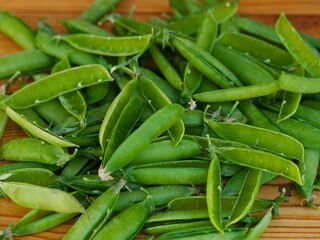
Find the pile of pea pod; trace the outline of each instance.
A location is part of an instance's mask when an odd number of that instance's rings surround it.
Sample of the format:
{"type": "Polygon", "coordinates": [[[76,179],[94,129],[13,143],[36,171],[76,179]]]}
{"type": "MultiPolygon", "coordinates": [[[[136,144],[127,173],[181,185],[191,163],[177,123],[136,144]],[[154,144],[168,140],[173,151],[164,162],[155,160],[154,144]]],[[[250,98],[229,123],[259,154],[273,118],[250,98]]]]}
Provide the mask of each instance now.
{"type": "Polygon", "coordinates": [[[319,55],[320,39],[298,32],[282,12],[273,27],[238,15],[238,1],[204,0],[169,0],[173,14],[143,22],[112,11],[120,0],[96,0],[77,19],[60,19],[67,31],[58,33],[41,19],[35,32],[21,19],[8,12],[0,11],[0,31],[17,43],[23,50],[0,57],[0,79],[6,79],[0,90],[0,138],[5,131],[8,118],[18,124],[29,136],[5,141],[0,148],[0,189],[1,195],[24,207],[31,209],[25,216],[2,231],[2,239],[43,232],[71,219],[76,221],[62,239],[134,239],[140,234],[149,239],[258,239],[268,226],[279,205],[286,200],[283,190],[276,199],[264,199],[256,197],[260,187],[279,175],[293,182],[310,207],[318,208],[313,201],[314,191],[320,188],[317,177],[320,149],[320,59],[319,55]],[[106,21],[112,30],[102,27],[106,21]]]}

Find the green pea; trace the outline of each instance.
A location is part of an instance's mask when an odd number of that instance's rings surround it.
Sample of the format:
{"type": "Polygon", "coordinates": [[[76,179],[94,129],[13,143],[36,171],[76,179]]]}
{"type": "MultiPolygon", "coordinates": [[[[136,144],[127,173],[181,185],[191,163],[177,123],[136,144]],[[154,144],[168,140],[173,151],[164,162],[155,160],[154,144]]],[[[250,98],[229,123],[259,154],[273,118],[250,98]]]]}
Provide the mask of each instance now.
{"type": "Polygon", "coordinates": [[[70,213],[79,212],[81,213],[85,211],[84,207],[80,204],[78,200],[70,194],[66,192],[56,189],[49,188],[25,183],[9,182],[1,182],[0,185],[1,190],[3,191],[8,198],[18,205],[29,208],[60,212],[63,213],[70,213]]]}

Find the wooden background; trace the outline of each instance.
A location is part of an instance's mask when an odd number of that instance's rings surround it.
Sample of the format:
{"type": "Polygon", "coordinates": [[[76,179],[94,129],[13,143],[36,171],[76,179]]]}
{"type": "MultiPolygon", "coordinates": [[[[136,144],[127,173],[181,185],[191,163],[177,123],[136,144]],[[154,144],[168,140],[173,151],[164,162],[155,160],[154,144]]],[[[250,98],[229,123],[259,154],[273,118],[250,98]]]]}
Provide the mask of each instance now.
{"type": "MultiPolygon", "coordinates": [[[[268,184],[262,187],[259,193],[259,197],[269,198],[273,198],[279,195],[279,188],[284,185],[289,191],[288,201],[281,206],[279,210],[279,216],[274,218],[266,231],[261,238],[265,240],[270,239],[320,239],[320,210],[314,209],[304,206],[305,201],[293,188],[292,184],[289,181],[279,177],[268,184]]],[[[241,0],[239,13],[270,24],[274,24],[280,12],[285,12],[287,16],[298,30],[320,37],[320,0],[241,0]]],[[[37,26],[37,20],[43,17],[47,17],[49,22],[59,31],[63,31],[63,27],[57,21],[58,18],[64,18],[77,17],[83,10],[89,6],[92,0],[0,0],[0,10],[7,10],[21,17],[34,28],[37,26]]],[[[116,10],[122,14],[127,14],[131,7],[135,6],[135,18],[144,20],[153,15],[161,16],[161,13],[170,11],[167,0],[123,0],[116,10]]],[[[15,222],[29,210],[18,206],[5,199],[0,199],[0,229],[2,229],[11,221],[15,222]]],[[[31,236],[19,237],[13,238],[19,240],[41,240],[48,239],[52,240],[61,239],[66,231],[69,229],[74,220],[68,222],[47,232],[36,234],[31,236]]],[[[23,131],[14,123],[10,121],[3,137],[0,141],[0,147],[4,141],[24,135],[23,131]]],[[[0,34],[0,56],[20,50],[20,48],[4,36],[0,34]]],[[[319,198],[320,196],[319,192],[315,192],[315,203],[320,204],[319,198]]],[[[138,237],[142,239],[143,235],[138,237]]]]}

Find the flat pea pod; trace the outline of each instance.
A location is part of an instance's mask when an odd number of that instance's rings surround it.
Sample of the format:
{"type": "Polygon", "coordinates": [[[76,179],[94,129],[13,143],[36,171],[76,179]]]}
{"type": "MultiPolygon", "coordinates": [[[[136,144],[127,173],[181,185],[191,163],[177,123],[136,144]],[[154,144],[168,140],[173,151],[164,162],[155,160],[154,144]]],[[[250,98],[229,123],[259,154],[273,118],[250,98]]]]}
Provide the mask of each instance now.
{"type": "Polygon", "coordinates": [[[291,69],[292,67],[297,65],[295,61],[291,55],[286,51],[280,48],[269,43],[254,37],[240,33],[230,32],[224,32],[218,39],[218,43],[222,44],[228,47],[231,47],[239,51],[246,52],[255,57],[266,63],[272,64],[274,66],[291,69]]]}
{"type": "Polygon", "coordinates": [[[32,83],[10,95],[4,102],[8,105],[13,108],[24,108],[28,107],[33,106],[42,102],[50,100],[65,93],[66,93],[99,83],[113,80],[108,72],[103,66],[96,64],[87,65],[76,67],[56,73],[32,83]],[[42,91],[43,87],[46,87],[47,91],[42,91]]]}
{"type": "MultiPolygon", "coordinates": [[[[151,81],[144,78],[137,78],[140,82],[140,89],[142,94],[153,110],[155,112],[161,109],[169,104],[171,104],[171,102],[165,94],[151,81]]],[[[172,139],[176,145],[180,142],[183,137],[184,133],[184,125],[182,119],[178,119],[167,131],[172,139]]]]}
{"type": "Polygon", "coordinates": [[[260,182],[262,173],[261,170],[251,169],[250,168],[248,172],[247,173],[240,192],[238,197],[233,207],[232,212],[225,226],[228,227],[240,221],[250,210],[253,205],[258,191],[260,186],[260,182]]]}
{"type": "Polygon", "coordinates": [[[33,108],[27,108],[23,109],[17,109],[16,112],[25,118],[39,126],[43,128],[48,128],[49,126],[49,124],[40,116],[39,115],[33,108]]]}
{"type": "Polygon", "coordinates": [[[284,133],[291,136],[301,142],[304,147],[311,148],[319,148],[320,132],[319,128],[305,122],[297,120],[298,119],[289,118],[282,122],[277,122],[277,114],[269,111],[262,111],[262,113],[275,125],[284,133]]]}
{"type": "Polygon", "coordinates": [[[56,165],[52,165],[40,163],[34,162],[14,162],[10,163],[4,163],[0,164],[0,174],[3,174],[9,172],[13,170],[23,169],[36,168],[46,169],[52,172],[53,172],[60,169],[61,167],[56,165]]]}
{"type": "Polygon", "coordinates": [[[310,47],[302,38],[286,17],[283,12],[279,17],[276,23],[276,28],[277,34],[281,41],[288,51],[289,51],[296,61],[300,63],[307,71],[309,73],[314,77],[320,77],[320,58],[310,47]]]}
{"type": "Polygon", "coordinates": [[[129,135],[126,139],[115,151],[104,167],[104,168],[99,171],[100,178],[107,181],[110,177],[110,174],[119,169],[125,166],[140,152],[146,147],[156,138],[171,127],[178,121],[180,120],[184,112],[184,108],[181,105],[173,103],[174,104],[169,104],[159,110],[152,115],[136,129],[133,133],[129,135]],[[155,125],[157,127],[155,130],[155,125]]]}
{"type": "Polygon", "coordinates": [[[320,92],[320,74],[318,78],[315,78],[303,77],[287,73],[282,73],[277,81],[280,88],[287,91],[297,93],[307,94],[318,93],[320,92]]]}
{"type": "Polygon", "coordinates": [[[149,34],[153,32],[153,31],[156,32],[159,30],[156,26],[153,25],[149,22],[142,21],[130,18],[131,17],[125,16],[122,16],[115,18],[115,25],[118,26],[122,27],[130,31],[131,32],[138,34],[149,34]]]}
{"type": "Polygon", "coordinates": [[[55,164],[59,166],[63,165],[73,157],[67,153],[66,150],[58,146],[33,138],[17,138],[6,142],[1,148],[0,153],[0,159],[10,160],[15,161],[25,161],[38,162],[48,164],[55,164]],[[31,152],[30,149],[34,149],[31,152]]]}
{"type": "Polygon", "coordinates": [[[73,34],[71,35],[62,36],[61,38],[68,43],[74,47],[82,51],[90,53],[97,54],[105,56],[128,56],[136,54],[141,52],[145,50],[148,46],[151,40],[152,35],[150,34],[138,36],[120,37],[106,37],[87,34],[73,34]]]}
{"type": "Polygon", "coordinates": [[[279,114],[278,121],[279,122],[284,120],[294,115],[298,108],[302,97],[302,95],[301,93],[297,93],[285,91],[279,114]]]}
{"type": "Polygon", "coordinates": [[[102,228],[92,240],[107,239],[119,239],[117,240],[133,239],[139,232],[143,226],[151,212],[152,212],[154,207],[152,202],[152,198],[147,197],[144,201],[134,204],[117,215],[113,218],[105,225],[102,228]],[[123,231],[118,231],[124,223],[128,227],[123,231]]]}
{"type": "Polygon", "coordinates": [[[211,91],[207,92],[199,93],[193,95],[192,98],[202,102],[223,102],[241,100],[260,97],[272,94],[274,94],[280,90],[278,84],[275,80],[274,82],[262,83],[248,86],[244,86],[233,88],[224,89],[211,91]]]}
{"type": "Polygon", "coordinates": [[[69,239],[88,239],[90,236],[95,235],[95,232],[99,226],[105,223],[111,215],[120,193],[121,188],[122,188],[126,182],[122,181],[105,191],[104,193],[94,200],[86,210],[86,212],[80,216],[73,226],[69,229],[67,233],[63,238],[64,240],[69,239]]]}
{"type": "Polygon", "coordinates": [[[192,187],[180,185],[163,185],[159,186],[144,187],[140,189],[134,189],[129,191],[125,191],[121,192],[113,211],[119,211],[119,212],[124,210],[131,205],[137,202],[143,201],[147,195],[151,195],[153,197],[153,201],[156,208],[158,207],[162,207],[167,204],[174,199],[183,197],[190,196],[196,193],[196,189],[192,187]]]}
{"type": "Polygon", "coordinates": [[[2,137],[4,132],[7,125],[8,120],[8,116],[5,110],[0,108],[0,140],[2,137]]]}
{"type": "Polygon", "coordinates": [[[78,200],[70,194],[66,192],[56,189],[33,185],[32,184],[12,182],[1,182],[0,185],[1,190],[3,191],[8,198],[18,205],[29,208],[35,209],[39,209],[49,211],[54,211],[64,213],[75,213],[73,212],[83,213],[85,210],[78,200]]]}
{"type": "Polygon", "coordinates": [[[31,50],[26,50],[13,53],[5,55],[0,57],[0,65],[2,66],[0,70],[0,80],[5,78],[10,77],[18,72],[21,74],[33,72],[42,71],[45,69],[49,68],[54,64],[54,60],[48,55],[36,49],[29,49],[31,50]],[[28,61],[21,61],[21,59],[28,59],[28,61]]]}
{"type": "Polygon", "coordinates": [[[109,82],[103,82],[105,83],[100,83],[83,89],[83,91],[87,105],[92,104],[98,103],[106,97],[110,91],[109,92],[110,86],[109,82]]]}
{"type": "Polygon", "coordinates": [[[220,163],[221,171],[221,176],[226,177],[231,177],[239,172],[243,169],[243,166],[237,165],[238,164],[228,163],[220,163]]]}
{"type": "Polygon", "coordinates": [[[224,231],[222,224],[222,217],[221,213],[222,209],[221,204],[221,193],[222,189],[221,174],[220,164],[218,158],[214,157],[211,161],[208,171],[206,190],[206,196],[208,212],[209,217],[212,224],[214,228],[216,228],[223,235],[224,231]]]}
{"type": "Polygon", "coordinates": [[[171,34],[170,37],[171,42],[176,49],[195,67],[209,79],[217,85],[222,88],[230,88],[236,85],[242,85],[236,76],[219,61],[214,57],[210,54],[204,50],[196,46],[196,44],[184,38],[176,36],[173,34],[171,34]]]}
{"type": "Polygon", "coordinates": [[[279,156],[269,153],[257,150],[252,150],[234,147],[226,147],[224,148],[219,148],[219,154],[227,160],[238,164],[257,169],[271,172],[285,177],[294,181],[300,185],[304,184],[300,172],[296,164],[289,160],[283,158],[279,156]]]}
{"type": "Polygon", "coordinates": [[[162,162],[150,163],[144,164],[137,166],[140,168],[151,168],[149,167],[156,168],[181,168],[179,167],[187,168],[191,167],[197,168],[201,168],[208,169],[210,164],[210,162],[206,159],[202,160],[196,159],[184,159],[180,160],[170,161],[162,162]]]}
{"type": "Polygon", "coordinates": [[[141,184],[146,185],[168,185],[166,184],[175,185],[179,184],[186,185],[192,184],[196,185],[201,184],[205,184],[207,180],[207,175],[208,171],[206,168],[186,167],[147,167],[145,168],[136,168],[127,170],[126,173],[128,180],[141,184]]]}
{"type": "Polygon", "coordinates": [[[296,111],[293,116],[293,118],[301,120],[319,127],[320,126],[320,122],[318,118],[314,116],[319,116],[319,111],[315,109],[310,106],[304,105],[303,103],[299,105],[296,111]]]}
{"type": "Polygon", "coordinates": [[[130,163],[130,165],[136,165],[150,163],[169,161],[172,161],[182,159],[186,159],[194,157],[201,154],[200,146],[194,141],[186,139],[182,139],[176,146],[172,140],[157,141],[151,144],[143,150],[135,157],[134,157],[130,163]]]}
{"type": "Polygon", "coordinates": [[[99,20],[107,13],[111,10],[118,4],[119,0],[113,0],[109,1],[103,0],[95,0],[91,5],[80,14],[79,19],[85,20],[93,23],[99,20]]]}
{"type": "Polygon", "coordinates": [[[294,138],[288,135],[278,132],[273,131],[266,129],[252,126],[247,124],[239,123],[217,122],[209,119],[208,125],[220,136],[227,140],[229,140],[243,143],[256,148],[259,148],[276,153],[283,156],[296,159],[303,162],[304,156],[304,149],[302,144],[294,138]],[[233,133],[237,132],[237,134],[233,133]]]}
{"type": "Polygon", "coordinates": [[[48,170],[40,168],[27,168],[25,169],[20,169],[12,170],[8,172],[3,175],[2,181],[9,182],[22,182],[36,185],[46,187],[53,187],[58,185],[57,178],[57,176],[52,172],[48,170]]]}
{"type": "Polygon", "coordinates": [[[37,46],[35,46],[34,34],[32,30],[23,20],[16,16],[8,12],[4,11],[0,11],[0,31],[9,37],[20,46],[25,49],[33,49],[37,46]]]}

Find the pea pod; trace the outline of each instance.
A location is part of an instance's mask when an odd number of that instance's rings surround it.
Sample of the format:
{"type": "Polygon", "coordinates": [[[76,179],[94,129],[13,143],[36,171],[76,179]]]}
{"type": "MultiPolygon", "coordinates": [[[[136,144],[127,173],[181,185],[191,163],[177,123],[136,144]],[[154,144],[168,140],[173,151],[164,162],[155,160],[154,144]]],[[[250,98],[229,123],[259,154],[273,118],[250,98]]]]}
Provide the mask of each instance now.
{"type": "Polygon", "coordinates": [[[20,46],[25,49],[34,49],[35,47],[34,35],[32,30],[23,20],[16,16],[8,12],[2,11],[0,13],[0,31],[9,37],[13,40],[20,46]]]}
{"type": "Polygon", "coordinates": [[[286,73],[282,73],[278,80],[278,84],[281,89],[291,92],[298,93],[310,94],[315,93],[319,93],[320,91],[320,78],[311,78],[298,76],[291,74],[286,73]]]}
{"type": "Polygon", "coordinates": [[[2,147],[0,151],[0,159],[10,160],[15,161],[27,161],[44,163],[49,164],[55,164],[59,166],[63,165],[72,158],[72,155],[69,155],[63,148],[56,146],[34,138],[16,138],[18,139],[13,139],[5,143],[2,147]],[[30,151],[31,148],[34,151],[30,151]]]}
{"type": "Polygon", "coordinates": [[[253,147],[259,148],[276,153],[283,156],[296,159],[302,162],[304,158],[304,149],[302,144],[291,136],[278,132],[271,131],[263,128],[254,127],[247,124],[238,123],[216,122],[209,119],[208,125],[220,136],[228,140],[239,142],[246,144],[253,147]],[[235,135],[234,132],[239,133],[235,135]]]}
{"type": "Polygon", "coordinates": [[[60,212],[63,213],[70,213],[79,212],[81,213],[85,211],[84,207],[80,204],[78,200],[68,193],[57,189],[53,189],[49,188],[25,183],[9,182],[1,182],[0,185],[1,190],[5,193],[5,195],[18,205],[29,208],[60,212]],[[60,203],[63,202],[63,204],[60,203]]]}
{"type": "Polygon", "coordinates": [[[0,174],[8,173],[9,172],[13,170],[24,169],[37,168],[46,169],[52,172],[53,172],[60,169],[61,167],[56,165],[52,165],[34,162],[11,162],[9,163],[4,163],[0,164],[0,174]]]}
{"type": "Polygon", "coordinates": [[[96,64],[88,65],[76,67],[53,74],[47,77],[43,78],[38,81],[34,82],[10,95],[10,97],[5,100],[5,103],[14,108],[24,108],[28,107],[33,106],[42,102],[47,101],[63,94],[86,87],[92,85],[112,80],[111,76],[105,68],[96,64]],[[41,91],[44,86],[49,90],[46,91],[41,91]],[[65,81],[66,78],[69,81],[65,81]]]}
{"type": "Polygon", "coordinates": [[[300,172],[296,164],[288,160],[276,155],[262,151],[245,149],[234,147],[219,148],[219,154],[226,159],[232,162],[242,165],[262,170],[271,172],[276,174],[281,175],[294,181],[301,185],[303,184],[303,180],[301,177],[300,172]]]}
{"type": "Polygon", "coordinates": [[[151,116],[144,122],[131,134],[126,139],[123,143],[119,146],[103,168],[99,172],[101,179],[106,180],[110,179],[110,174],[119,169],[125,166],[140,152],[157,137],[170,128],[174,124],[181,119],[184,110],[182,106],[178,104],[169,104],[156,112],[151,116]],[[154,127],[157,126],[157,129],[154,127]]]}
{"type": "Polygon", "coordinates": [[[0,108],[0,139],[1,139],[5,130],[8,120],[8,115],[7,115],[5,110],[0,108]]]}
{"type": "Polygon", "coordinates": [[[62,39],[74,47],[80,50],[85,52],[107,56],[128,56],[136,54],[141,52],[145,50],[148,46],[150,42],[152,36],[151,34],[138,36],[122,37],[107,37],[85,34],[71,34],[73,35],[62,36],[62,39]]]}

